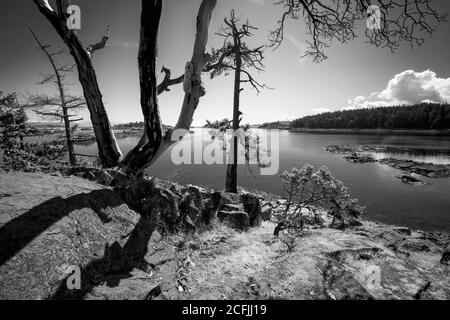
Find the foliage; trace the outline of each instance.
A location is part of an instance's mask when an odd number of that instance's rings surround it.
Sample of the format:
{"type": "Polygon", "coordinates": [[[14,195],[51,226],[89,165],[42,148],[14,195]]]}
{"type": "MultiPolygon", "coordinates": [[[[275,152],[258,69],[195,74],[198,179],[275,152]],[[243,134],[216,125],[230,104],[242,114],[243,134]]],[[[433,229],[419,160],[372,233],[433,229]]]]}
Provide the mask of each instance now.
{"type": "Polygon", "coordinates": [[[23,144],[23,149],[14,149],[4,150],[2,168],[8,171],[39,172],[57,172],[63,166],[67,165],[66,159],[67,148],[58,141],[51,141],[53,142],[37,143],[27,143],[23,144]]]}
{"type": "Polygon", "coordinates": [[[314,173],[312,165],[306,165],[301,169],[294,168],[290,171],[285,171],[281,177],[283,181],[283,192],[287,199],[286,207],[278,218],[278,224],[273,234],[278,235],[281,230],[287,229],[302,230],[307,222],[304,216],[304,211],[307,210],[314,215],[314,221],[309,222],[322,224],[321,219],[318,215],[316,206],[322,206],[328,209],[329,214],[333,215],[332,227],[337,219],[340,220],[342,226],[350,225],[359,219],[364,209],[357,204],[357,199],[352,198],[349,194],[347,189],[342,182],[335,178],[328,169],[324,166],[314,173]]]}
{"type": "MultiPolygon", "coordinates": [[[[260,161],[260,157],[259,153],[263,151],[260,145],[260,139],[258,135],[253,131],[251,129],[249,124],[240,126],[239,134],[235,134],[238,139],[238,144],[244,148],[244,155],[247,162],[249,164],[251,159],[256,159],[257,166],[262,167],[266,166],[260,161]]],[[[221,120],[212,121],[206,120],[206,124],[202,127],[210,129],[209,133],[213,139],[218,139],[220,142],[224,150],[231,149],[231,144],[230,144],[233,131],[232,130],[232,121],[225,118],[221,120]]],[[[253,173],[248,166],[246,167],[252,175],[253,173]]]]}
{"type": "Polygon", "coordinates": [[[440,104],[422,103],[412,106],[403,106],[383,107],[331,112],[305,117],[292,121],[291,127],[296,128],[309,128],[313,129],[317,128],[330,129],[426,129],[450,129],[450,105],[446,104],[440,104]]]}
{"type": "Polygon", "coordinates": [[[0,126],[1,130],[0,143],[8,148],[12,148],[16,143],[18,138],[23,137],[26,127],[27,116],[24,109],[18,102],[16,93],[11,93],[7,95],[3,96],[2,92],[0,92],[0,126]]]}
{"type": "Polygon", "coordinates": [[[293,253],[297,245],[297,239],[302,236],[302,231],[301,229],[293,228],[289,228],[284,233],[279,236],[279,240],[284,244],[287,253],[293,253]]]}
{"type": "MultiPolygon", "coordinates": [[[[232,128],[232,120],[227,120],[229,119],[225,118],[221,120],[217,120],[212,122],[208,120],[206,120],[206,124],[202,127],[205,128],[207,128],[215,130],[223,134],[225,134],[227,130],[231,130],[232,128]]],[[[209,131],[212,132],[214,131],[209,131]]]]}

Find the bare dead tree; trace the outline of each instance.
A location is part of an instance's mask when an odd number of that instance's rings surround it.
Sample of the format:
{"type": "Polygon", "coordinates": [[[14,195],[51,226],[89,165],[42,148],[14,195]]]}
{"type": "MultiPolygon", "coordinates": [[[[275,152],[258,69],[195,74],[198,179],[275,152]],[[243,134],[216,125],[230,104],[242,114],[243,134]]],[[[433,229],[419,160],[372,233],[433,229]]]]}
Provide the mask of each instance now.
{"type": "Polygon", "coordinates": [[[97,43],[86,46],[82,44],[77,35],[75,30],[67,28],[67,20],[70,16],[67,11],[70,4],[70,0],[56,0],[56,10],[52,8],[48,0],[33,0],[42,14],[46,17],[68,48],[76,64],[79,78],[90,115],[99,151],[100,162],[107,167],[117,166],[121,153],[111,127],[109,119],[106,110],[104,106],[95,71],[92,61],[93,54],[97,51],[105,47],[110,34],[109,26],[105,36],[97,43]]]}
{"type": "Polygon", "coordinates": [[[64,123],[65,128],[66,140],[68,150],[70,165],[76,166],[76,157],[73,144],[71,123],[83,120],[83,118],[74,118],[78,116],[75,113],[86,107],[86,102],[84,98],[79,96],[72,96],[67,93],[67,84],[65,80],[66,73],[72,71],[75,65],[59,65],[56,61],[57,57],[63,54],[63,51],[51,52],[51,46],[43,44],[38,38],[34,32],[30,29],[30,31],[39,49],[51,65],[52,73],[45,75],[43,80],[38,83],[42,85],[49,83],[53,83],[58,90],[58,94],[54,96],[49,96],[45,94],[37,94],[29,97],[27,107],[31,107],[34,113],[46,119],[57,120],[64,123]]]}
{"type": "Polygon", "coordinates": [[[247,83],[259,93],[261,89],[268,87],[263,84],[259,83],[248,70],[252,69],[260,72],[264,70],[264,66],[262,62],[264,58],[263,51],[263,46],[252,49],[249,48],[245,40],[254,34],[251,32],[258,29],[247,22],[241,24],[239,18],[235,16],[235,11],[231,9],[230,17],[224,19],[224,23],[217,34],[224,39],[222,48],[213,51],[213,60],[215,63],[211,73],[212,78],[221,74],[226,74],[232,70],[235,74],[234,85],[233,118],[233,123],[232,127],[234,133],[231,145],[232,150],[231,158],[233,163],[227,164],[226,185],[226,191],[229,192],[237,193],[237,175],[238,139],[237,135],[242,117],[242,113],[240,110],[240,94],[243,89],[241,84],[247,83]]]}
{"type": "Polygon", "coordinates": [[[167,75],[161,84],[157,87],[156,78],[157,38],[162,8],[162,0],[142,0],[140,43],[138,60],[140,73],[141,95],[141,106],[145,122],[144,134],[136,146],[126,156],[120,164],[121,170],[128,174],[139,175],[148,167],[166,150],[173,144],[172,133],[176,130],[182,129],[187,133],[191,125],[194,113],[198,105],[200,98],[206,93],[201,80],[201,75],[210,60],[210,55],[205,53],[208,39],[208,30],[212,12],[218,0],[202,0],[197,17],[195,42],[192,58],[186,65],[186,71],[183,77],[183,87],[185,94],[180,114],[174,129],[170,130],[163,136],[157,96],[158,94],[168,90],[169,86],[175,84],[180,80],[170,80],[170,72],[166,67],[162,70],[167,75]]]}
{"type": "Polygon", "coordinates": [[[432,0],[337,0],[333,1],[315,0],[282,0],[275,3],[283,7],[283,12],[276,29],[270,34],[270,45],[276,49],[283,41],[286,22],[290,19],[297,20],[301,18],[305,21],[307,34],[310,38],[307,42],[308,46],[304,55],[312,57],[315,62],[320,62],[328,57],[325,52],[333,40],[343,43],[354,40],[357,36],[358,23],[368,18],[381,20],[377,27],[366,29],[365,35],[369,43],[378,47],[386,47],[392,50],[397,49],[402,41],[413,45],[423,45],[425,37],[432,34],[440,23],[447,21],[447,13],[439,12],[432,7],[432,0]]]}
{"type": "Polygon", "coordinates": [[[166,73],[164,80],[157,86],[156,79],[157,38],[162,8],[162,0],[142,0],[140,44],[138,62],[139,62],[141,93],[141,106],[145,122],[145,129],[144,134],[137,145],[119,162],[121,153],[113,133],[103,104],[94,69],[91,59],[94,52],[105,47],[109,36],[109,27],[106,35],[99,43],[85,47],[81,43],[74,30],[67,29],[66,21],[68,17],[67,9],[70,4],[70,0],[56,0],[57,12],[52,8],[47,0],[33,0],[42,14],[46,17],[69,48],[78,68],[79,78],[83,88],[86,101],[90,112],[99,151],[100,158],[104,166],[111,167],[118,165],[126,174],[138,174],[153,163],[173,142],[171,138],[172,130],[163,135],[157,100],[157,95],[169,90],[170,86],[183,82],[185,94],[181,112],[175,129],[189,129],[192,121],[193,115],[201,97],[206,93],[201,82],[201,73],[211,57],[205,53],[210,19],[217,0],[202,0],[197,17],[197,30],[192,59],[186,65],[187,72],[178,78],[172,79],[168,68],[163,67],[162,72],[166,73]]]}

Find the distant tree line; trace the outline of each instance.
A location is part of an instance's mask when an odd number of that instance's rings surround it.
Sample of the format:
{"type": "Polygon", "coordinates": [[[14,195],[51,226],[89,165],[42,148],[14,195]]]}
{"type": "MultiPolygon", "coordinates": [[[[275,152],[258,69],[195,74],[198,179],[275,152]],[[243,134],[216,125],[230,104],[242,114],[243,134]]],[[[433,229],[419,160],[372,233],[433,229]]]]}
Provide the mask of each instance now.
{"type": "Polygon", "coordinates": [[[291,128],[330,129],[420,129],[424,130],[433,129],[450,129],[450,105],[446,104],[438,104],[422,103],[411,106],[399,106],[370,108],[331,112],[300,118],[291,122],[291,128]]]}
{"type": "Polygon", "coordinates": [[[135,121],[137,122],[133,122],[122,124],[117,124],[113,126],[113,129],[118,130],[128,129],[133,128],[144,128],[144,122],[142,121],[139,122],[135,121]]]}
{"type": "Polygon", "coordinates": [[[291,123],[290,121],[278,121],[274,122],[264,123],[258,127],[263,128],[269,128],[267,129],[274,128],[283,129],[287,129],[290,127],[291,123]]]}

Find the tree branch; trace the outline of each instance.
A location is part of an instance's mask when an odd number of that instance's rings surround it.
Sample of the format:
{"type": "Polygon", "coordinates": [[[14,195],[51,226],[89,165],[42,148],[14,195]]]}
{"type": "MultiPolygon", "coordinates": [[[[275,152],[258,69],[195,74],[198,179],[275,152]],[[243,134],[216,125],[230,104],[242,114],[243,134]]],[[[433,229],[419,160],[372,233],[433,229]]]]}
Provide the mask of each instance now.
{"type": "Polygon", "coordinates": [[[100,41],[97,43],[92,44],[86,47],[86,49],[90,56],[91,58],[95,51],[105,48],[106,46],[107,48],[107,42],[110,36],[110,27],[109,25],[107,26],[106,35],[102,37],[101,41],[100,41]]]}
{"type": "Polygon", "coordinates": [[[393,50],[397,49],[402,41],[413,45],[423,45],[425,35],[431,35],[436,29],[439,24],[447,21],[447,13],[440,13],[431,7],[431,0],[337,0],[324,4],[322,0],[280,0],[276,4],[281,5],[284,10],[276,28],[270,35],[271,45],[274,49],[278,48],[284,39],[284,32],[286,21],[290,19],[296,20],[302,17],[305,22],[307,33],[311,38],[307,42],[308,46],[303,57],[308,56],[312,57],[314,62],[320,62],[327,58],[325,51],[331,44],[333,40],[343,43],[354,40],[356,36],[357,22],[362,21],[368,18],[368,9],[373,6],[380,9],[380,28],[366,29],[365,35],[370,44],[380,47],[387,47],[393,50]]]}
{"type": "Polygon", "coordinates": [[[77,119],[69,119],[68,121],[69,123],[81,121],[83,120],[83,118],[79,118],[77,119]]]}
{"type": "Polygon", "coordinates": [[[171,73],[170,69],[169,69],[164,66],[163,65],[161,72],[165,72],[165,76],[162,82],[158,85],[157,90],[157,94],[159,95],[163,93],[163,92],[170,91],[169,87],[178,84],[182,83],[184,79],[184,74],[183,74],[177,78],[171,79],[170,80],[171,73]]]}

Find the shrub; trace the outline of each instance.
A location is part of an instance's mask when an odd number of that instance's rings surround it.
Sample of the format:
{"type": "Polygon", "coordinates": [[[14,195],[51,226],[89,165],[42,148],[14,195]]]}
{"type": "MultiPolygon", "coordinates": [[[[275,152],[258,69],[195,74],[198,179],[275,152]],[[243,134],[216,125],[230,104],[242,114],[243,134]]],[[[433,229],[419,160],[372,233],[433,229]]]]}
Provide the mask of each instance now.
{"type": "Polygon", "coordinates": [[[17,96],[14,92],[5,96],[4,97],[0,91],[0,144],[1,144],[8,149],[14,148],[18,141],[22,141],[22,140],[26,127],[27,116],[23,107],[18,103],[17,96]]]}
{"type": "Polygon", "coordinates": [[[278,236],[279,232],[285,229],[290,229],[303,230],[306,223],[317,224],[322,224],[321,219],[316,210],[316,206],[321,206],[328,209],[328,213],[334,217],[330,227],[334,226],[336,221],[339,221],[342,227],[355,224],[360,217],[364,208],[357,204],[357,199],[351,197],[343,183],[334,177],[328,168],[324,166],[314,173],[314,168],[310,165],[306,165],[301,169],[294,168],[290,171],[285,171],[281,176],[283,183],[283,193],[287,200],[286,206],[282,213],[278,216],[278,223],[274,231],[274,235],[278,236]],[[313,221],[306,221],[303,214],[305,210],[313,213],[314,217],[313,221]]]}

